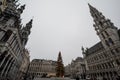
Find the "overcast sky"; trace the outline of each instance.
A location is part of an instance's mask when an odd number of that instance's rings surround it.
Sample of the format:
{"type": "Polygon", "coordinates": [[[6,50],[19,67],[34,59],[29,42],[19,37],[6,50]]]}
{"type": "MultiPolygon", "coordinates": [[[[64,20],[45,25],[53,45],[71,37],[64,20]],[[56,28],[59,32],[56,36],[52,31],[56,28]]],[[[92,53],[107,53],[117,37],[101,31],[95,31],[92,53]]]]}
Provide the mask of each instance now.
{"type": "Polygon", "coordinates": [[[79,56],[82,56],[81,46],[88,47],[88,48],[100,41],[98,36],[97,36],[95,31],[93,27],[93,20],[90,14],[88,6],[88,3],[95,7],[101,12],[114,23],[114,25],[120,28],[120,0],[20,0],[21,2],[21,4],[26,4],[26,9],[25,9],[23,14],[22,15],[22,21],[24,25],[32,18],[34,19],[33,22],[33,26],[31,30],[31,35],[29,36],[29,40],[26,47],[28,48],[30,52],[30,56],[31,60],[35,58],[42,59],[58,60],[57,59],[59,51],[61,51],[62,55],[63,61],[65,65],[71,62],[72,59],[74,59],[79,56]]]}

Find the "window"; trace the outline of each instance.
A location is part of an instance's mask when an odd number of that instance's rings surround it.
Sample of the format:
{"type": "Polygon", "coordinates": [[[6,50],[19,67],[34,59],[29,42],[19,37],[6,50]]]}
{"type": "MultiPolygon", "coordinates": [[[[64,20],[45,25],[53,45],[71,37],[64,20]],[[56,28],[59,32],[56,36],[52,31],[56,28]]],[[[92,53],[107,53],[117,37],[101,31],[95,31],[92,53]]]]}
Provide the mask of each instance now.
{"type": "Polygon", "coordinates": [[[113,40],[111,38],[107,39],[109,40],[109,43],[114,44],[113,40]]]}
{"type": "Polygon", "coordinates": [[[103,24],[101,21],[100,21],[99,23],[101,26],[102,28],[103,24]]]}
{"type": "Polygon", "coordinates": [[[101,33],[102,36],[105,40],[105,35],[104,37],[103,33],[101,33]]]}
{"type": "Polygon", "coordinates": [[[1,40],[5,33],[5,32],[0,30],[0,40],[1,40]]]}
{"type": "Polygon", "coordinates": [[[112,55],[115,55],[114,51],[112,49],[111,51],[112,55]]]}
{"type": "Polygon", "coordinates": [[[120,65],[120,64],[119,60],[116,60],[117,65],[120,65]]]}
{"type": "Polygon", "coordinates": [[[6,42],[10,37],[12,33],[12,31],[8,30],[2,38],[1,41],[6,42]]]}
{"type": "Polygon", "coordinates": [[[119,51],[116,47],[115,51],[118,53],[119,53],[119,51]]]}
{"type": "Polygon", "coordinates": [[[103,63],[102,66],[104,70],[105,68],[104,64],[103,63]]]}
{"type": "Polygon", "coordinates": [[[107,63],[105,63],[106,70],[108,68],[107,63]]]}
{"type": "Polygon", "coordinates": [[[112,64],[111,66],[110,62],[108,62],[109,68],[112,68],[112,64]]]}
{"type": "Polygon", "coordinates": [[[106,30],[105,33],[108,37],[109,35],[106,30]]]}
{"type": "Polygon", "coordinates": [[[99,18],[98,17],[95,13],[95,16],[94,14],[95,18],[99,18]]]}
{"type": "Polygon", "coordinates": [[[108,57],[106,53],[103,53],[104,57],[108,57]]]}
{"type": "MultiPolygon", "coordinates": [[[[9,53],[6,51],[0,55],[0,63],[4,60],[5,56],[9,53]]],[[[4,63],[2,66],[1,64],[0,71],[1,72],[2,71],[5,65],[4,63]]],[[[5,62],[7,62],[7,59],[5,59],[5,62]]],[[[8,57],[7,56],[7,58],[8,58],[8,57]]]]}
{"type": "Polygon", "coordinates": [[[15,34],[10,41],[11,42],[9,42],[11,46],[12,44],[16,38],[15,34]]]}

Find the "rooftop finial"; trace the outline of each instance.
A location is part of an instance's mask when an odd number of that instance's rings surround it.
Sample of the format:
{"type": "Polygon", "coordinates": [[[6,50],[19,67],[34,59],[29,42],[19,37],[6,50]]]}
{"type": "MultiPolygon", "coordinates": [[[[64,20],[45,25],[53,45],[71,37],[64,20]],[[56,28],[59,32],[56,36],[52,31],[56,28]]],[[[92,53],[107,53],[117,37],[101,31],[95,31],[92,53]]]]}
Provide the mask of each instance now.
{"type": "Polygon", "coordinates": [[[90,9],[93,8],[95,8],[89,4],[91,3],[88,3],[88,5],[90,9]]]}
{"type": "Polygon", "coordinates": [[[90,6],[89,2],[88,5],[90,6]]]}

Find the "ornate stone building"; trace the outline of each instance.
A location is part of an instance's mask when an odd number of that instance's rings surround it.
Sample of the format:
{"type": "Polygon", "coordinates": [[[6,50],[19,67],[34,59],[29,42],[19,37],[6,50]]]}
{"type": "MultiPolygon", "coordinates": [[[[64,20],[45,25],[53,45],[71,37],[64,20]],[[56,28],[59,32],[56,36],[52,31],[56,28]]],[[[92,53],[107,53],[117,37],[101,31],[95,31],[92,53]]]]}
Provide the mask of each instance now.
{"type": "Polygon", "coordinates": [[[91,15],[92,16],[94,21],[94,25],[93,25],[97,34],[99,37],[101,41],[96,44],[90,48],[87,48],[86,51],[83,47],[82,49],[84,58],[85,58],[86,67],[87,71],[86,73],[88,76],[89,77],[93,79],[91,80],[97,80],[95,79],[103,80],[101,79],[106,78],[108,80],[116,80],[116,77],[117,79],[119,75],[120,77],[120,29],[119,29],[116,27],[114,25],[109,19],[106,19],[104,15],[95,8],[89,4],[90,11],[91,15]]]}
{"type": "MultiPolygon", "coordinates": [[[[23,28],[21,24],[21,19],[20,17],[23,12],[24,8],[25,10],[25,5],[19,7],[17,4],[17,2],[18,0],[0,0],[2,5],[4,1],[6,2],[4,4],[6,5],[4,9],[0,15],[0,80],[19,80],[23,79],[23,77],[26,71],[27,66],[28,68],[29,60],[29,56],[28,52],[25,48],[25,46],[28,40],[28,36],[30,35],[30,30],[32,27],[32,20],[30,20],[23,28]]],[[[0,8],[2,8],[1,5],[0,8]]]]}
{"type": "Polygon", "coordinates": [[[65,66],[65,77],[71,77],[71,65],[69,64],[65,66]]]}
{"type": "Polygon", "coordinates": [[[25,78],[26,77],[29,66],[30,62],[30,58],[29,53],[27,49],[24,49],[24,54],[22,56],[23,58],[21,66],[19,70],[20,71],[18,75],[18,78],[21,80],[25,78]]]}
{"type": "Polygon", "coordinates": [[[73,78],[79,77],[81,79],[85,79],[85,70],[86,72],[84,60],[82,57],[78,57],[74,60],[72,60],[71,64],[67,65],[65,68],[65,76],[73,78]]]}
{"type": "Polygon", "coordinates": [[[35,78],[46,77],[56,76],[56,70],[55,72],[56,66],[56,61],[49,60],[41,59],[35,59],[31,61],[29,68],[28,73],[31,77],[31,78],[35,78]]]}

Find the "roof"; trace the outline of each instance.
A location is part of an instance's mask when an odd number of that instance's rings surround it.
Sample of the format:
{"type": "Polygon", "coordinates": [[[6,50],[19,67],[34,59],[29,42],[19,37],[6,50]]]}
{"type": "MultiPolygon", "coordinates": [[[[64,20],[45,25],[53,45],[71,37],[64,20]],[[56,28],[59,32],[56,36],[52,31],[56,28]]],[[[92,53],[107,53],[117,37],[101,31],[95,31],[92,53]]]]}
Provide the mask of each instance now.
{"type": "Polygon", "coordinates": [[[74,60],[77,61],[83,61],[83,58],[82,57],[78,57],[74,60]]]}
{"type": "Polygon", "coordinates": [[[99,42],[90,48],[86,50],[86,55],[92,54],[96,52],[96,51],[100,51],[98,50],[104,49],[104,48],[101,42],[99,42]]]}
{"type": "Polygon", "coordinates": [[[38,63],[46,62],[50,62],[54,64],[56,61],[43,59],[34,59],[30,62],[32,63],[36,62],[35,63],[37,62],[38,63]]]}

